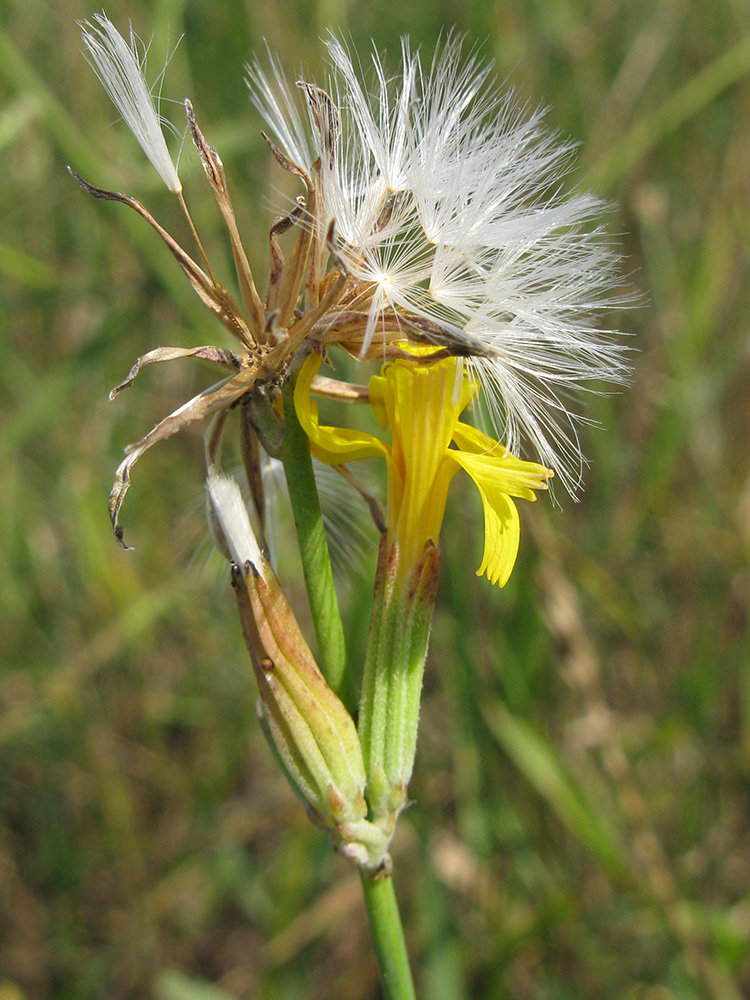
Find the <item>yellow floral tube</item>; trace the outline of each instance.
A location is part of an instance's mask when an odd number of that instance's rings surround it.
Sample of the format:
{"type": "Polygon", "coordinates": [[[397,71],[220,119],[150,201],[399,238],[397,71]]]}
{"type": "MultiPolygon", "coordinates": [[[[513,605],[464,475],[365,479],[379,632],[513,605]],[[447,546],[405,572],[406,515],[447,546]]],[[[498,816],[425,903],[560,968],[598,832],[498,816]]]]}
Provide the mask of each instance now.
{"type": "Polygon", "coordinates": [[[319,460],[335,466],[366,457],[384,456],[388,465],[388,541],[399,543],[401,566],[407,575],[429,540],[437,546],[450,483],[459,468],[468,473],[477,487],[483,504],[485,527],[485,552],[478,572],[501,586],[507,582],[515,562],[520,536],[520,523],[513,498],[536,500],[536,490],[546,489],[552,471],[538,464],[518,459],[496,441],[458,418],[476,395],[476,385],[464,371],[462,359],[446,357],[429,364],[423,359],[391,361],[384,366],[381,374],[370,379],[370,403],[383,428],[391,431],[390,445],[366,432],[320,424],[316,402],[310,398],[310,386],[322,360],[319,354],[311,354],[300,369],[295,391],[295,405],[301,425],[310,439],[312,451],[319,460]]]}

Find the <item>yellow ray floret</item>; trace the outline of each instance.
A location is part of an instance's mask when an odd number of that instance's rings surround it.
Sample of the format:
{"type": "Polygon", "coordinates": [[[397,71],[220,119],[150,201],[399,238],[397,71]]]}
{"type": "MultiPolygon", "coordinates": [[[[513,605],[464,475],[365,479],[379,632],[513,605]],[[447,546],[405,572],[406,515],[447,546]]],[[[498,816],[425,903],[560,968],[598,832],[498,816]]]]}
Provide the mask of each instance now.
{"type": "Polygon", "coordinates": [[[310,439],[313,455],[327,464],[336,465],[368,457],[384,456],[388,465],[388,538],[399,545],[400,561],[406,571],[415,564],[428,540],[437,543],[443,519],[449,484],[459,468],[468,473],[479,491],[484,511],[485,535],[484,555],[477,575],[486,574],[491,583],[506,584],[516,560],[520,535],[519,517],[513,498],[536,500],[536,490],[546,489],[552,471],[536,463],[520,460],[489,436],[458,419],[477,393],[477,384],[465,372],[461,359],[442,357],[434,362],[400,359],[386,363],[369,384],[370,405],[381,426],[391,434],[390,445],[363,431],[326,425],[319,422],[317,405],[310,395],[311,383],[321,364],[321,355],[311,354],[300,369],[295,391],[295,406],[301,424],[310,439]]]}

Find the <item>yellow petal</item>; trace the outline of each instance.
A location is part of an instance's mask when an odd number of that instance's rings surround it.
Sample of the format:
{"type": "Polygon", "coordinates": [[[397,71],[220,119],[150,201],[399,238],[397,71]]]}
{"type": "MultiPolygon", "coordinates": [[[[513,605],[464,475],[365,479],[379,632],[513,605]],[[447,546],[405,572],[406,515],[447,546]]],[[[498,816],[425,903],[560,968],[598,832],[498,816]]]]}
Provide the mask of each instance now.
{"type": "Polygon", "coordinates": [[[534,491],[548,489],[546,480],[552,475],[551,471],[535,463],[527,462],[510,455],[499,457],[488,454],[471,454],[461,451],[449,451],[450,457],[457,461],[479,486],[480,482],[486,490],[492,494],[499,493],[532,501],[537,499],[534,491]]]}
{"type": "MultiPolygon", "coordinates": [[[[490,582],[504,586],[510,576],[516,559],[520,537],[520,524],[518,512],[511,496],[536,501],[535,489],[547,489],[546,480],[551,473],[544,467],[518,459],[511,455],[497,456],[490,454],[470,454],[466,452],[451,450],[448,455],[471,476],[480,494],[483,506],[485,529],[485,545],[482,563],[476,574],[486,574],[490,582]]],[[[467,439],[479,440],[479,436],[487,437],[473,428],[469,428],[467,439]]],[[[494,451],[501,447],[495,443],[494,451]]]]}
{"type": "Polygon", "coordinates": [[[375,417],[379,425],[383,431],[387,431],[388,427],[388,418],[385,405],[385,391],[386,385],[385,378],[381,375],[374,375],[370,380],[368,385],[369,403],[375,417]]]}
{"type": "Polygon", "coordinates": [[[462,389],[463,379],[459,362],[451,358],[424,365],[398,360],[384,366],[382,382],[383,403],[392,438],[388,485],[389,532],[398,539],[407,565],[422,552],[425,543],[430,540],[437,544],[444,514],[449,482],[456,470],[455,464],[445,462],[453,430],[463,404],[462,389]]]}
{"type": "Polygon", "coordinates": [[[477,454],[490,454],[502,457],[510,454],[503,445],[477,428],[459,421],[454,427],[453,440],[457,447],[466,452],[477,454]]]}
{"type": "Polygon", "coordinates": [[[387,456],[386,446],[375,437],[364,432],[348,428],[342,428],[319,424],[317,404],[311,399],[310,392],[312,381],[320,366],[322,359],[320,354],[314,352],[306,358],[299,372],[295,386],[294,397],[295,409],[301,425],[311,442],[311,449],[316,458],[328,464],[337,465],[358,459],[382,455],[387,456]]]}
{"type": "Polygon", "coordinates": [[[492,489],[520,498],[535,500],[534,490],[547,489],[547,481],[554,473],[540,464],[519,459],[506,450],[504,446],[476,428],[458,421],[453,430],[453,441],[461,451],[457,452],[451,451],[451,456],[456,458],[463,453],[462,465],[473,478],[484,477],[492,481],[492,489]]]}
{"type": "Polygon", "coordinates": [[[511,574],[517,555],[520,538],[520,520],[515,504],[507,493],[497,491],[493,484],[481,476],[477,477],[465,461],[467,456],[453,450],[449,455],[471,475],[479,492],[483,507],[485,536],[484,553],[477,575],[486,574],[490,582],[504,587],[511,574]]]}
{"type": "Polygon", "coordinates": [[[503,587],[509,579],[517,557],[520,539],[520,519],[514,502],[508,495],[498,494],[491,497],[487,495],[481,486],[477,483],[483,506],[485,530],[485,544],[482,562],[477,572],[479,576],[486,574],[489,582],[503,587]]]}

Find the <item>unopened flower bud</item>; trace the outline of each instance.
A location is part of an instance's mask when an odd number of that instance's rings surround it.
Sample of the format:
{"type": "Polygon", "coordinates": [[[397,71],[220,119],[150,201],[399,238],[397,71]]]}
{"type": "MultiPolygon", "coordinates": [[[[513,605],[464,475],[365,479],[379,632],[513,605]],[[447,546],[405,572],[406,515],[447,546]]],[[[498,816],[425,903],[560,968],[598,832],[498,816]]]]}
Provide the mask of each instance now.
{"type": "Polygon", "coordinates": [[[354,861],[371,869],[386,863],[386,838],[367,818],[365,767],[356,728],[348,711],[321,674],[289,604],[270,565],[259,546],[236,481],[213,474],[208,479],[209,500],[216,526],[233,563],[232,580],[235,589],[244,635],[251,654],[258,685],[264,727],[294,789],[303,800],[313,820],[329,832],[339,850],[354,861]]]}
{"type": "Polygon", "coordinates": [[[374,822],[391,835],[398,815],[407,803],[407,791],[415,760],[421,688],[439,572],[440,556],[434,544],[429,542],[414,566],[404,573],[398,542],[389,547],[385,537],[382,543],[376,580],[375,602],[371,624],[371,633],[386,637],[380,642],[370,642],[365,667],[359,727],[368,776],[368,796],[374,822]]]}

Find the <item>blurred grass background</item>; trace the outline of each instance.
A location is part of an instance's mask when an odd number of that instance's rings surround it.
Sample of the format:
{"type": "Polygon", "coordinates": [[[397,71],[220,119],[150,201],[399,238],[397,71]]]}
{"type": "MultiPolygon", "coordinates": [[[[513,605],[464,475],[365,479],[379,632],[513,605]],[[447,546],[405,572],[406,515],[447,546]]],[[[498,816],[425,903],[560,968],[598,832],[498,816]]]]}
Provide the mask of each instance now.
{"type": "MultiPolygon", "coordinates": [[[[112,0],[106,11],[119,27],[154,37],[151,66],[185,33],[167,73],[165,97],[192,97],[202,128],[224,158],[241,224],[262,269],[272,168],[242,81],[244,62],[266,37],[289,69],[318,66],[324,27],[344,29],[363,53],[371,36],[395,56],[402,31],[429,50],[446,24],[468,32],[524,101],[549,104],[548,123],[581,144],[576,180],[613,200],[609,229],[622,235],[623,271],[648,304],[611,322],[635,333],[634,386],[620,395],[591,399],[590,411],[605,427],[584,434],[591,467],[582,503],[526,510],[520,566],[502,593],[477,580],[482,520],[469,489],[453,493],[444,533],[445,561],[426,687],[414,797],[395,844],[396,876],[421,997],[431,1000],[733,1000],[750,995],[750,661],[748,547],[750,543],[748,273],[750,214],[750,8],[744,0],[526,0],[410,3],[279,0],[112,0]]],[[[379,994],[356,876],[311,826],[276,770],[255,724],[253,684],[224,571],[205,560],[201,541],[202,441],[199,432],[181,434],[142,461],[123,517],[135,553],[122,553],[111,537],[105,499],[124,445],[211,379],[208,369],[189,361],[150,370],[113,405],[106,395],[138,355],[159,344],[223,343],[156,237],[122,207],[88,200],[65,172],[68,162],[93,183],[135,194],[184,240],[184,222],[122,124],[82,56],[76,21],[94,11],[74,0],[3,0],[0,9],[0,321],[2,328],[0,469],[0,998],[366,1000],[379,994]]],[[[214,208],[194,160],[186,154],[182,171],[188,198],[212,258],[232,273],[214,208]]],[[[348,589],[348,620],[364,620],[371,585],[367,573],[348,589]]],[[[363,626],[351,629],[354,655],[362,648],[363,626]]]]}

